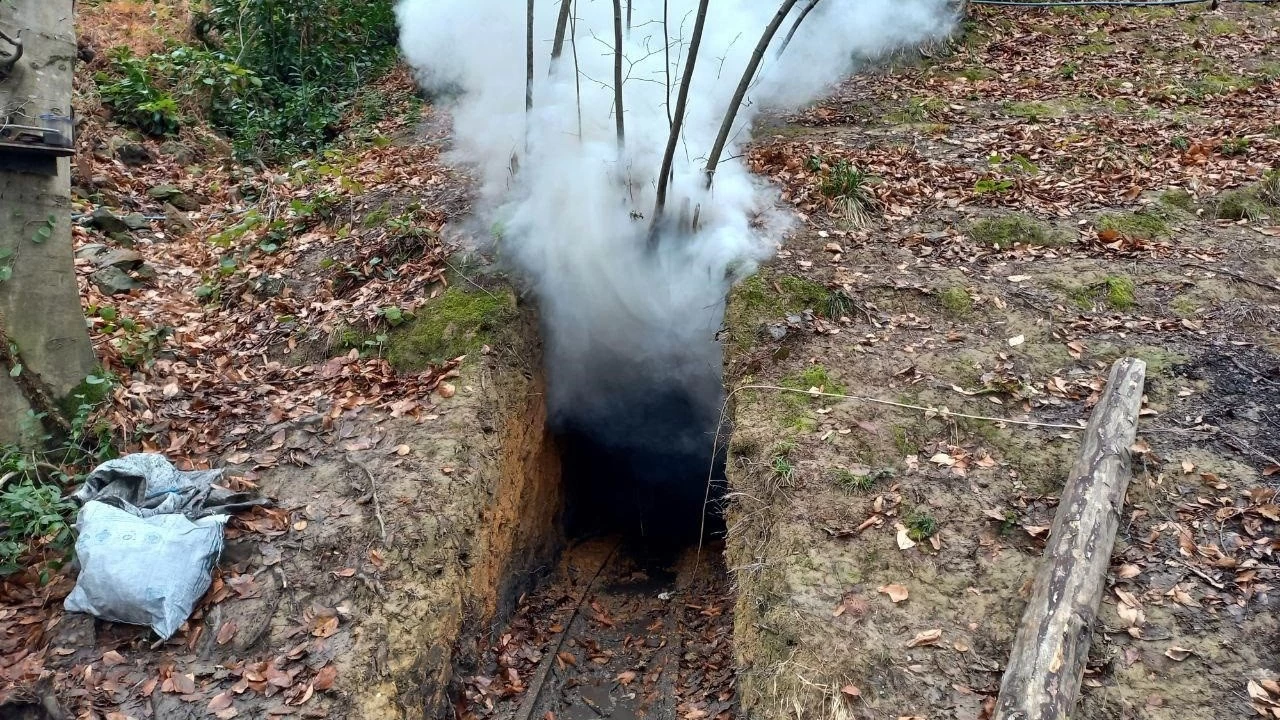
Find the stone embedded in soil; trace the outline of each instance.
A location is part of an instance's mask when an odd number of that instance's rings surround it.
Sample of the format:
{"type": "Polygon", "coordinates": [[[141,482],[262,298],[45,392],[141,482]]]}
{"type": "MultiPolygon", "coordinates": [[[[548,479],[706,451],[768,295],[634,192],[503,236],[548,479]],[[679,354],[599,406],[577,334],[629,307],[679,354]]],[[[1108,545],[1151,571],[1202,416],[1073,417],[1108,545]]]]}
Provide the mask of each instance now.
{"type": "Polygon", "coordinates": [[[165,203],[164,212],[165,218],[164,222],[165,230],[169,233],[175,236],[180,236],[185,235],[193,231],[195,227],[188,217],[186,213],[169,203],[165,203]]]}
{"type": "Polygon", "coordinates": [[[126,221],[117,215],[108,208],[102,207],[98,207],[91,214],[89,218],[89,224],[107,233],[127,233],[130,229],[126,221]]]}
{"type": "Polygon", "coordinates": [[[149,149],[144,144],[124,141],[118,144],[114,149],[115,156],[125,165],[136,166],[144,165],[154,161],[154,157],[149,149]]]}
{"type": "Polygon", "coordinates": [[[179,142],[173,141],[167,141],[160,146],[159,150],[161,154],[172,157],[178,163],[182,165],[187,165],[194,161],[195,155],[191,148],[179,142]]]}
{"type": "Polygon", "coordinates": [[[130,230],[139,230],[147,228],[149,224],[144,215],[136,212],[126,215],[123,220],[130,230]]]}
{"type": "Polygon", "coordinates": [[[138,287],[139,284],[124,271],[114,266],[107,266],[99,269],[91,274],[90,279],[103,293],[108,295],[125,294],[138,287]]]}
{"type": "Polygon", "coordinates": [[[193,211],[200,209],[200,203],[195,199],[174,185],[162,184],[150,188],[146,193],[153,199],[165,201],[180,210],[193,211]]]}
{"type": "Polygon", "coordinates": [[[143,256],[135,250],[127,249],[107,249],[103,246],[103,251],[89,257],[97,268],[115,267],[125,271],[134,269],[143,264],[143,256]]]}

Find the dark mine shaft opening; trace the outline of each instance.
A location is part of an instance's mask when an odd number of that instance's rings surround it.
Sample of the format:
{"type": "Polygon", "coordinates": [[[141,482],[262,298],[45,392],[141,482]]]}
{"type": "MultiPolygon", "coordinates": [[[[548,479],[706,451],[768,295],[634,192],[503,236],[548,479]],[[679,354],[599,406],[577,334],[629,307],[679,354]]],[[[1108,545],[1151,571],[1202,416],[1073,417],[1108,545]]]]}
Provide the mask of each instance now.
{"type": "Polygon", "coordinates": [[[724,529],[725,457],[724,428],[717,443],[718,406],[713,413],[707,398],[720,396],[719,377],[713,390],[676,385],[665,387],[637,385],[614,393],[607,403],[589,403],[551,417],[551,428],[559,444],[564,496],[563,521],[566,538],[572,541],[604,536],[618,536],[634,555],[668,556],[703,540],[722,536],[724,529]]]}

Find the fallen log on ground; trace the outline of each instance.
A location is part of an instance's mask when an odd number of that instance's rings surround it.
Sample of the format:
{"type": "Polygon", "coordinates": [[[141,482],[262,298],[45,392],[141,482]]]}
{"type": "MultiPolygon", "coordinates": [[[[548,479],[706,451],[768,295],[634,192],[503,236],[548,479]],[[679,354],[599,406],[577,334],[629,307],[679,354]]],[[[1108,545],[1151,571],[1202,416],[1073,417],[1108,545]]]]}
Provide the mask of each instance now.
{"type": "Polygon", "coordinates": [[[1065,486],[1039,570],[1001,684],[994,720],[1060,720],[1067,717],[1076,700],[1085,668],[1092,629],[1102,595],[1130,475],[1130,448],[1135,439],[1145,377],[1145,363],[1132,357],[1115,361],[1106,387],[1086,427],[1082,447],[1065,486]]]}

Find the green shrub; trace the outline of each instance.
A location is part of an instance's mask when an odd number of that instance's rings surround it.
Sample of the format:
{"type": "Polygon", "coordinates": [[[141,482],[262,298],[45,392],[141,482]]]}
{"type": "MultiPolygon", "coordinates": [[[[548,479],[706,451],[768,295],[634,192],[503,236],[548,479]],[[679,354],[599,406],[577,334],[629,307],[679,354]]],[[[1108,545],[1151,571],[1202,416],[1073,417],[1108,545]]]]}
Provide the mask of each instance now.
{"type": "Polygon", "coordinates": [[[176,45],[166,51],[139,58],[123,47],[113,50],[109,71],[99,73],[94,77],[103,99],[113,110],[118,121],[131,125],[151,136],[175,135],[184,123],[208,121],[221,128],[232,128],[240,117],[263,99],[260,90],[263,84],[257,75],[236,63],[223,53],[176,45]]]}
{"type": "Polygon", "coordinates": [[[209,20],[242,64],[263,78],[269,103],[247,109],[237,121],[236,149],[244,154],[272,156],[317,148],[333,137],[342,112],[355,100],[354,90],[394,60],[397,35],[393,1],[350,2],[338,0],[210,0],[209,20]]]}
{"type": "Polygon", "coordinates": [[[200,17],[199,25],[215,32],[202,34],[210,47],[175,46],[144,58],[132,57],[125,48],[117,51],[108,70],[95,76],[101,95],[119,120],[154,136],[176,134],[184,121],[206,120],[229,135],[238,154],[274,159],[319,148],[336,136],[338,122],[357,97],[354,91],[395,58],[396,27],[392,0],[352,2],[341,0],[211,0],[208,13],[200,17]]]}
{"type": "MultiPolygon", "coordinates": [[[[48,548],[62,555],[69,553],[73,544],[71,529],[68,519],[73,511],[72,503],[62,498],[60,488],[55,485],[24,480],[0,493],[0,577],[10,575],[24,568],[23,557],[35,541],[41,541],[48,548]]],[[[5,453],[3,465],[8,468],[13,462],[12,457],[22,455],[13,449],[5,453]]]]}

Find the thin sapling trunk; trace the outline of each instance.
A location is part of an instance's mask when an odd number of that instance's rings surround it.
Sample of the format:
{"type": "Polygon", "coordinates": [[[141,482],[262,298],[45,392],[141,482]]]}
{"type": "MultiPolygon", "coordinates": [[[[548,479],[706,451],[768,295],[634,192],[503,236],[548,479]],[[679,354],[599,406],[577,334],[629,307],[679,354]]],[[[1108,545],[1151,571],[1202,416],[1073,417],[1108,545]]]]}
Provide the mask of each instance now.
{"type": "Polygon", "coordinates": [[[659,175],[656,196],[656,200],[651,229],[651,238],[655,236],[664,211],[673,161],[685,115],[687,101],[694,74],[695,67],[707,15],[709,0],[700,0],[681,82],[679,88],[675,109],[659,175]]]}
{"type": "Polygon", "coordinates": [[[785,0],[763,33],[742,76],[727,110],[718,134],[705,166],[706,186],[710,188],[721,155],[726,145],[736,117],[749,87],[755,76],[764,55],[779,27],[799,0],[785,0]]]}
{"type": "Polygon", "coordinates": [[[554,67],[554,62],[560,58],[562,52],[571,9],[571,0],[562,0],[556,26],[551,56],[552,62],[552,67],[554,67]]]}
{"type": "Polygon", "coordinates": [[[614,90],[617,138],[619,149],[624,145],[625,135],[623,91],[623,16],[621,0],[613,0],[614,14],[614,90]]]}
{"type": "Polygon", "coordinates": [[[781,56],[789,45],[800,26],[820,0],[810,0],[800,13],[791,27],[777,51],[777,56],[781,56]]]}

